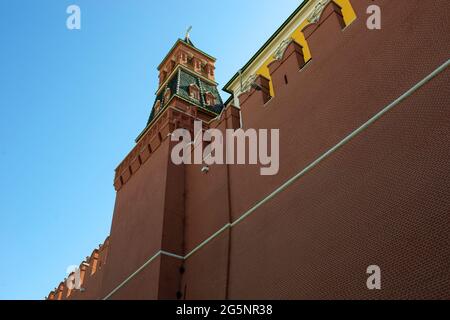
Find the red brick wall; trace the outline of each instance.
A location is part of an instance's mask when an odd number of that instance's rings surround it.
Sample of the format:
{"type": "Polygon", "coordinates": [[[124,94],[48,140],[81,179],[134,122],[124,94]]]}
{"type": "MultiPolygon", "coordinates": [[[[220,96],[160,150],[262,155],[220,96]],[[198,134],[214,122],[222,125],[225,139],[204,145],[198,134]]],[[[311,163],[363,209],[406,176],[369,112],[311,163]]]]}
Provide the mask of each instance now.
{"type": "MultiPolygon", "coordinates": [[[[183,278],[188,287],[187,298],[224,298],[226,291],[230,299],[278,298],[449,298],[450,281],[449,230],[449,163],[448,138],[450,131],[448,75],[446,71],[372,126],[365,132],[245,220],[231,229],[229,284],[223,279],[225,258],[216,256],[228,250],[225,233],[185,262],[188,270],[183,278]],[[383,273],[383,290],[378,293],[366,289],[366,268],[373,264],[380,265],[383,273]]],[[[297,56],[291,55],[276,72],[274,79],[275,98],[263,105],[265,91],[255,91],[243,99],[242,112],[244,128],[281,128],[281,171],[276,177],[260,177],[258,167],[230,166],[231,213],[233,222],[256,203],[341,140],[447,60],[450,44],[444,21],[450,12],[449,2],[441,1],[433,6],[424,6],[423,1],[376,1],[382,8],[382,31],[369,31],[366,27],[365,10],[372,1],[357,1],[358,20],[343,30],[336,17],[330,16],[308,38],[314,59],[300,71],[297,56]],[[288,84],[283,81],[286,73],[288,84]]],[[[210,174],[214,176],[221,168],[212,168],[210,174]]],[[[208,213],[199,211],[198,217],[208,213]]]]}
{"type": "MultiPolygon", "coordinates": [[[[161,254],[113,295],[111,299],[175,299],[179,295],[188,299],[259,299],[450,298],[450,179],[449,170],[450,102],[449,73],[447,69],[373,124],[366,130],[241,222],[227,229],[185,260],[161,254]],[[383,290],[370,292],[366,287],[366,268],[373,264],[381,266],[383,290]]],[[[371,31],[366,28],[366,8],[374,1],[352,0],[359,18],[344,29],[339,14],[328,7],[318,26],[310,26],[305,30],[313,59],[304,67],[299,58],[299,48],[291,45],[278,65],[271,68],[275,97],[267,102],[266,90],[251,92],[242,97],[242,119],[244,128],[280,129],[280,173],[275,176],[260,176],[260,166],[211,166],[208,174],[201,173],[201,166],[175,166],[170,163],[169,153],[172,146],[167,138],[125,185],[118,190],[107,261],[103,273],[99,298],[103,298],[160,250],[183,257],[225,225],[238,219],[249,209],[344,138],[438,67],[449,58],[450,38],[447,29],[450,4],[447,0],[435,0],[432,4],[417,0],[375,1],[382,9],[382,30],[371,31]]],[[[237,127],[239,119],[235,108],[230,107],[211,126],[223,129],[237,127]]]]}

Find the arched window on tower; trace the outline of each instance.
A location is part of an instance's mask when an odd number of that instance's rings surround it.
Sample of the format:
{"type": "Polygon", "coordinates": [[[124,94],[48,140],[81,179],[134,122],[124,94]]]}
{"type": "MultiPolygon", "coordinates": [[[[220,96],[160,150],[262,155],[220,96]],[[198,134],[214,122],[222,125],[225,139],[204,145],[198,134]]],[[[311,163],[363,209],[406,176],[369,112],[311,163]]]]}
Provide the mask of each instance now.
{"type": "Polygon", "coordinates": [[[206,64],[205,69],[206,75],[210,78],[214,78],[214,66],[210,64],[206,64]]]}
{"type": "Polygon", "coordinates": [[[189,53],[188,55],[187,53],[187,64],[188,66],[193,68],[194,66],[194,57],[193,55],[189,53]]]}
{"type": "Polygon", "coordinates": [[[189,87],[189,96],[194,99],[196,100],[200,100],[200,91],[199,87],[195,84],[191,84],[189,87]]]}
{"type": "Polygon", "coordinates": [[[159,81],[160,86],[165,81],[167,76],[167,72],[164,70],[160,72],[159,81]]]}
{"type": "Polygon", "coordinates": [[[169,88],[167,88],[164,93],[164,104],[167,104],[168,103],[171,96],[171,89],[169,88]]]}
{"type": "Polygon", "coordinates": [[[180,63],[186,65],[188,62],[188,57],[186,52],[182,51],[179,53],[180,57],[180,63]]]}
{"type": "Polygon", "coordinates": [[[159,100],[158,99],[155,103],[154,107],[155,113],[156,114],[160,112],[161,108],[161,101],[159,100]]]}
{"type": "Polygon", "coordinates": [[[171,62],[170,63],[170,72],[172,72],[175,68],[177,64],[176,59],[177,58],[173,57],[171,62]]]}
{"type": "Polygon", "coordinates": [[[214,95],[210,92],[209,91],[205,93],[205,101],[206,105],[210,106],[214,106],[216,103],[216,99],[214,95]]]}

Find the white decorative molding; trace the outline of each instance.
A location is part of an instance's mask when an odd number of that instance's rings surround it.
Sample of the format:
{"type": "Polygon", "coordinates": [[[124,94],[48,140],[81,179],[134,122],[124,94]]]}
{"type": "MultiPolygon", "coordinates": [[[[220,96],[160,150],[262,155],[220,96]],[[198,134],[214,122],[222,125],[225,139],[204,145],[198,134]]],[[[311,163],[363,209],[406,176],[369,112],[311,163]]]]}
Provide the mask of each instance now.
{"type": "Polygon", "coordinates": [[[246,82],[250,75],[258,73],[259,69],[271,58],[274,56],[275,51],[279,48],[282,41],[291,37],[294,32],[306,21],[308,21],[308,17],[311,16],[317,3],[324,0],[310,0],[301,11],[300,11],[292,18],[278,35],[273,39],[271,43],[267,45],[254,61],[242,71],[240,75],[235,78],[230,84],[227,89],[234,93],[234,105],[239,108],[240,104],[238,97],[241,93],[241,83],[246,82]]]}
{"type": "Polygon", "coordinates": [[[312,13],[308,18],[308,22],[313,23],[317,23],[319,20],[323,11],[326,6],[331,0],[320,0],[319,3],[316,4],[312,13]]]}
{"type": "Polygon", "coordinates": [[[254,74],[253,74],[250,76],[244,81],[243,82],[241,90],[241,93],[244,93],[250,91],[251,88],[257,78],[258,75],[254,74]]]}
{"type": "Polygon", "coordinates": [[[288,46],[293,40],[292,38],[288,38],[288,39],[283,40],[279,46],[276,50],[273,56],[275,60],[281,60],[288,46]]]}

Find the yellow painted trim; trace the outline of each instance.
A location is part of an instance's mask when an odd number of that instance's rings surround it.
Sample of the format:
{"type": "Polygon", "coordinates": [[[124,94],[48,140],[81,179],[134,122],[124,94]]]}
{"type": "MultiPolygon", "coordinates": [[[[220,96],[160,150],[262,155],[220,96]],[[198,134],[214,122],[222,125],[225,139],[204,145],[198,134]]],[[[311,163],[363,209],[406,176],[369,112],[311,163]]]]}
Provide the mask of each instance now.
{"type": "MultiPolygon", "coordinates": [[[[300,31],[309,24],[308,21],[304,21],[291,35],[291,38],[303,47],[303,52],[306,62],[311,58],[311,54],[310,50],[303,33],[300,31]]],[[[342,8],[342,12],[344,20],[347,26],[351,24],[356,18],[356,14],[349,0],[332,0],[342,8]]],[[[268,60],[266,60],[262,66],[257,70],[256,74],[261,75],[271,80],[270,74],[268,66],[274,59],[272,55],[268,60]]],[[[272,81],[270,81],[270,93],[272,97],[276,95],[275,94],[272,81]]]]}
{"type": "Polygon", "coordinates": [[[351,4],[350,0],[334,0],[335,3],[339,5],[342,9],[344,20],[347,26],[351,24],[356,18],[356,14],[351,4]]]}

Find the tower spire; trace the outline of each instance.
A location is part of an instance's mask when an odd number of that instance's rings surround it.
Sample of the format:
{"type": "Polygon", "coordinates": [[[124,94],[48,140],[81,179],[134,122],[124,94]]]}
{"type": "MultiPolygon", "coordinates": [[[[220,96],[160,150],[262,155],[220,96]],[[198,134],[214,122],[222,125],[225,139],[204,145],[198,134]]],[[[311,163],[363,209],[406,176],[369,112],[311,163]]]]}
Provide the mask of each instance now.
{"type": "Polygon", "coordinates": [[[190,32],[191,32],[193,27],[191,26],[189,26],[186,32],[185,39],[184,41],[190,45],[193,45],[192,41],[190,39],[190,32]]]}
{"type": "MultiPolygon", "coordinates": [[[[175,44],[158,67],[159,73],[159,85],[156,93],[156,97],[147,125],[147,129],[154,119],[166,109],[170,106],[178,108],[183,108],[183,112],[197,116],[201,119],[211,119],[220,114],[224,106],[215,81],[215,58],[196,48],[190,39],[190,34],[192,27],[191,25],[186,31],[185,39],[178,39],[175,44]]],[[[145,132],[145,131],[138,137],[138,141],[145,132]]]]}

